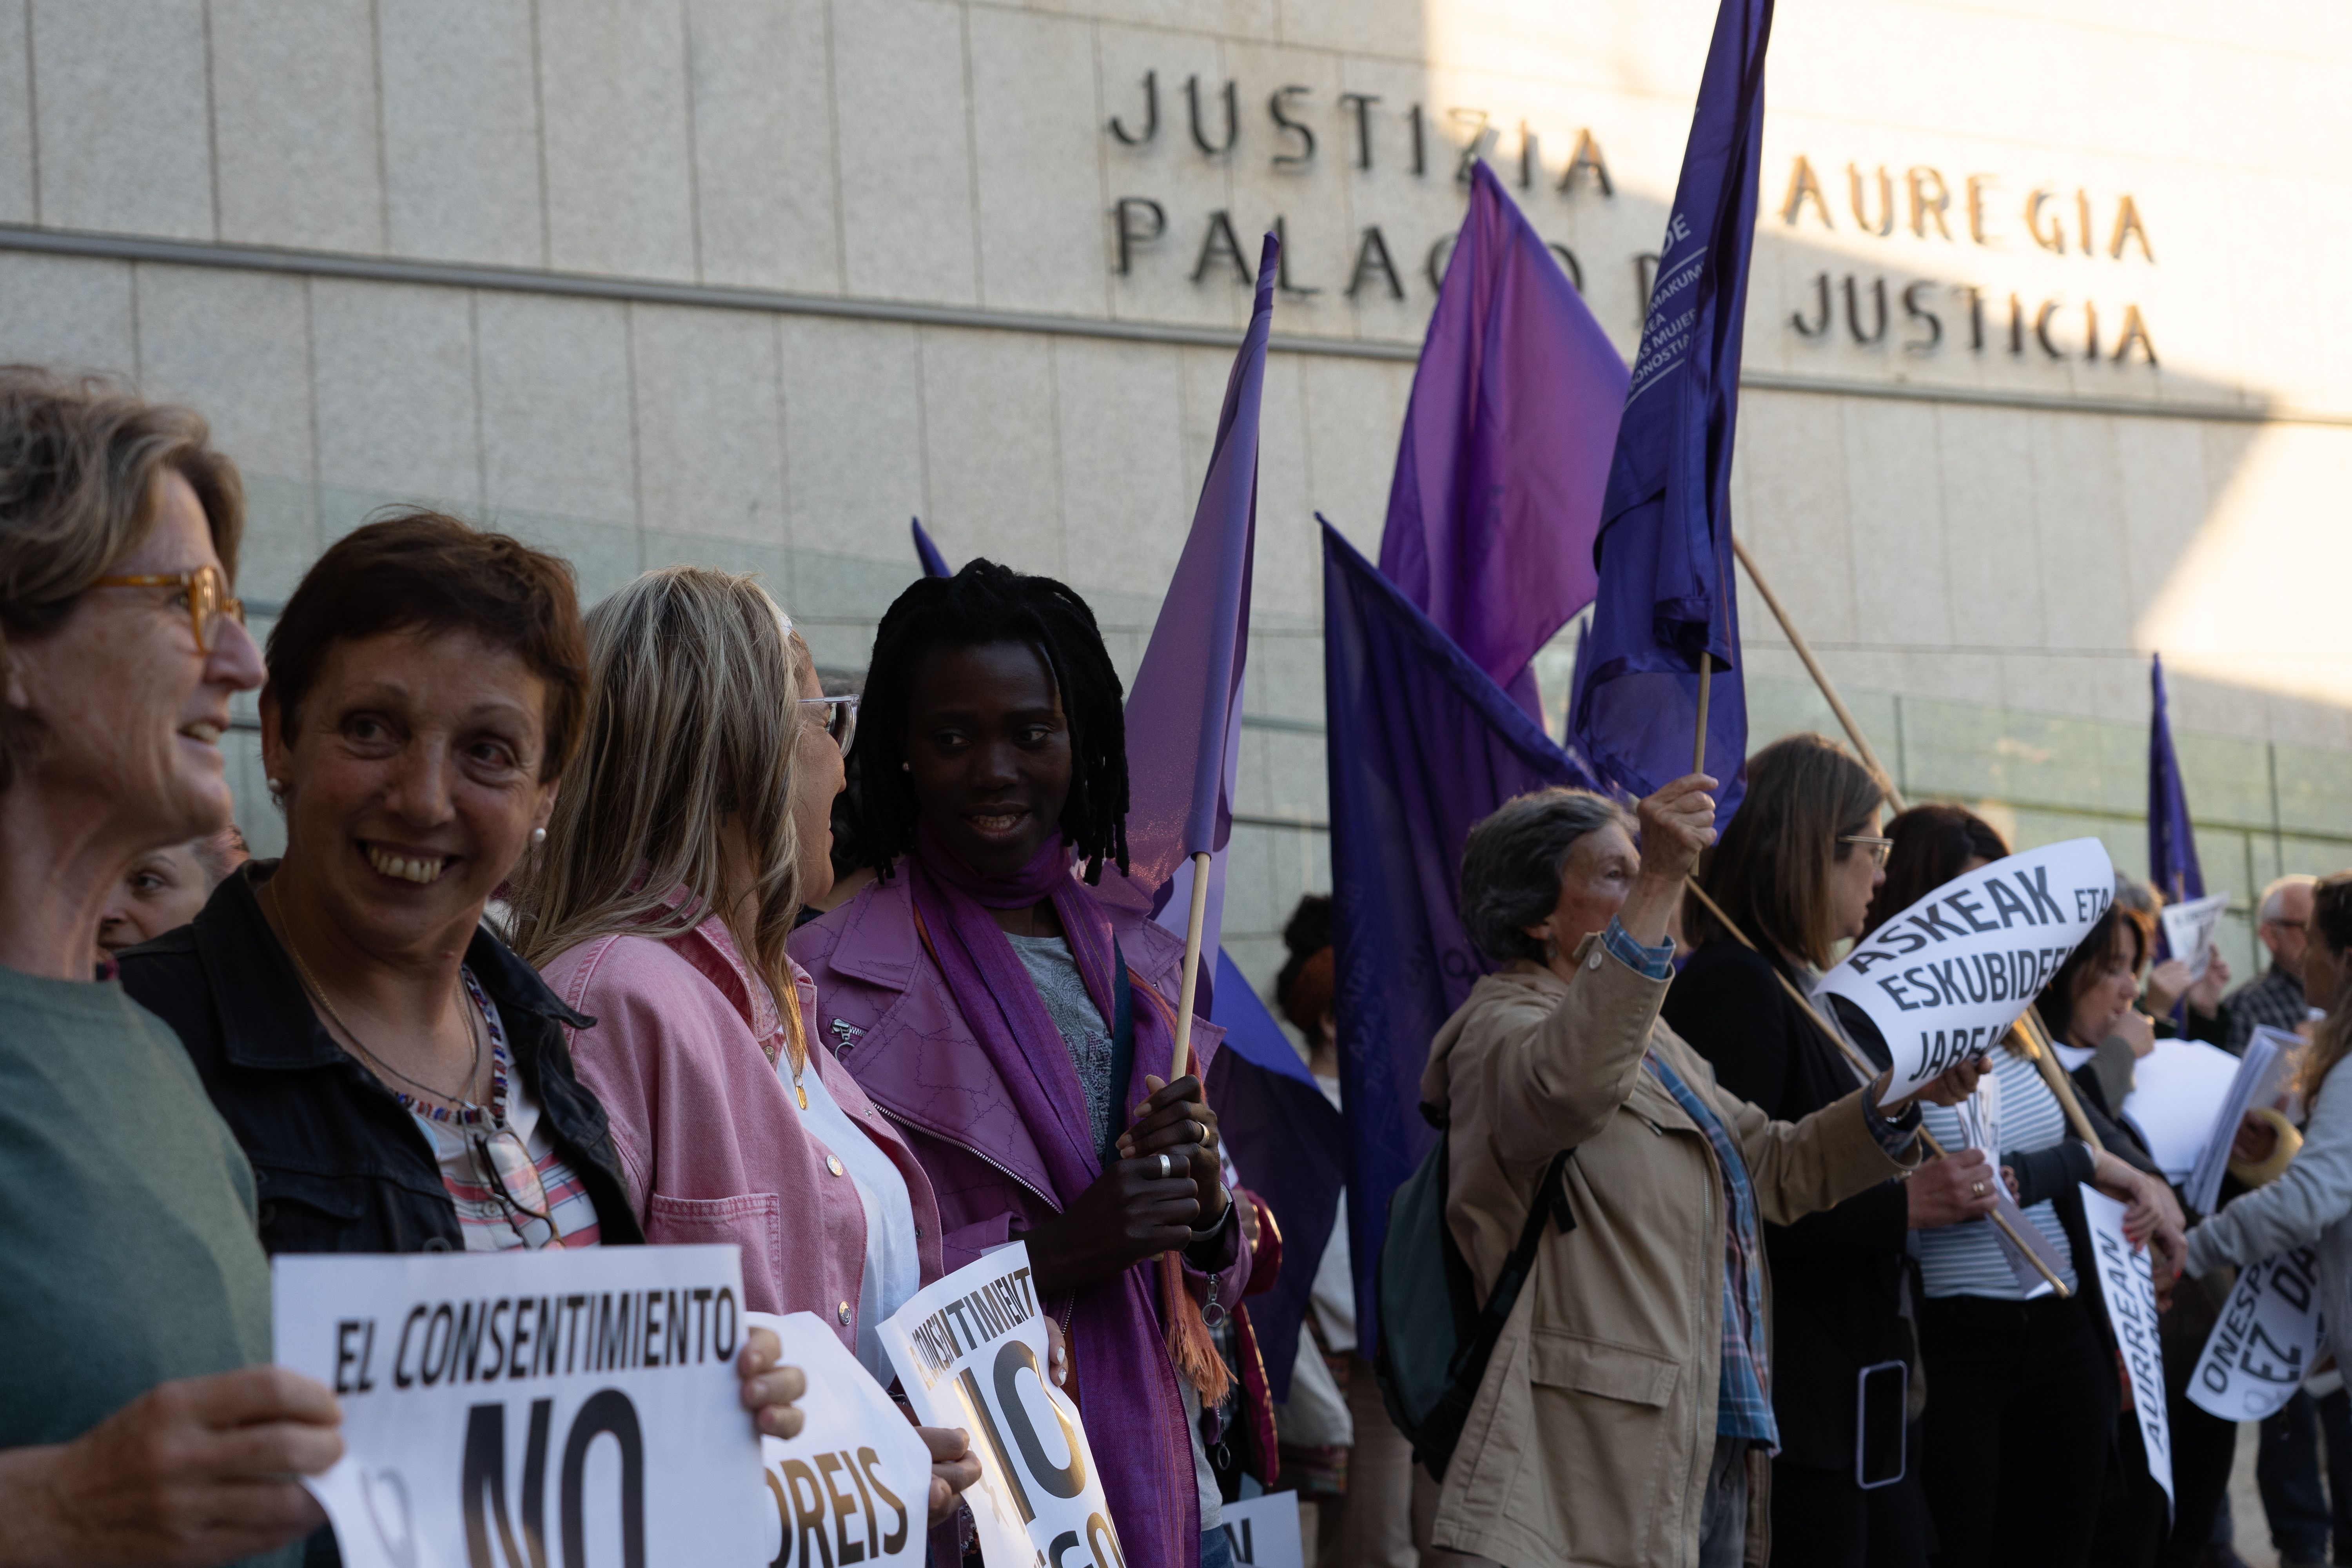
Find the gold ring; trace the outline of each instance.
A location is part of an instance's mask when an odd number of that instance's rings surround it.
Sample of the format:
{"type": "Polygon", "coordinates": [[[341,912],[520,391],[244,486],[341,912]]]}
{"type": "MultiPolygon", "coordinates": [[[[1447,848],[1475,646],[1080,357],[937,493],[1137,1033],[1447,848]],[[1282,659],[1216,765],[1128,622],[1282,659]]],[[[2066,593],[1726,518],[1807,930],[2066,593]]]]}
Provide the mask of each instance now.
{"type": "Polygon", "coordinates": [[[1988,1190],[1987,1185],[1984,1182],[1979,1181],[1972,1184],[1972,1194],[1978,1196],[1986,1195],[1988,1190]]]}

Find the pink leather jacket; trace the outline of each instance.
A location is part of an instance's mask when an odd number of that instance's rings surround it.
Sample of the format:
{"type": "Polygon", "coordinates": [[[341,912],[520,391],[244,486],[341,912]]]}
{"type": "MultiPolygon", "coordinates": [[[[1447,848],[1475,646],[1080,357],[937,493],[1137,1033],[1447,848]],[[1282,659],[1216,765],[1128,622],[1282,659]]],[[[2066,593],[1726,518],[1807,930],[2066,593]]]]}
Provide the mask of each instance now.
{"type": "MultiPolygon", "coordinates": [[[[855,1352],[866,1223],[853,1181],[828,1164],[830,1152],[803,1126],[794,1097],[774,1065],[789,1037],[769,987],[743,960],[722,921],[711,918],[678,938],[605,935],[560,953],[541,973],[568,1006],[595,1018],[594,1027],[566,1031],[578,1076],[604,1103],[631,1197],[650,1243],[739,1243],[748,1305],[753,1311],[819,1313],[855,1352]]],[[[814,984],[795,963],[796,991],[809,1044],[809,1066],[847,1114],[884,1150],[908,1183],[924,1284],[943,1273],[940,1215],[929,1181],[905,1141],[835,1058],[815,1022],[814,984]]]]}

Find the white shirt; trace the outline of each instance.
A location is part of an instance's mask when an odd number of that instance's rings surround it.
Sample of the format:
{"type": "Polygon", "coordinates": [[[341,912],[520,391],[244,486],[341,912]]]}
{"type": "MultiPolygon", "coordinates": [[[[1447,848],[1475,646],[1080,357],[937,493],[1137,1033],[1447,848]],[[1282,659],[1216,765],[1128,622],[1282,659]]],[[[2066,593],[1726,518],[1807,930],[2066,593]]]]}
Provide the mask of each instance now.
{"type": "MultiPolygon", "coordinates": [[[[872,1137],[839,1107],[812,1061],[799,1081],[808,1099],[808,1108],[801,1113],[813,1137],[843,1163],[860,1198],[866,1221],[865,1259],[858,1302],[856,1354],[861,1363],[886,1389],[897,1375],[879,1340],[878,1327],[920,1289],[920,1259],[909,1193],[904,1175],[872,1137]]],[[[776,1068],[788,1090],[793,1088],[789,1054],[780,1054],[776,1068]]]]}

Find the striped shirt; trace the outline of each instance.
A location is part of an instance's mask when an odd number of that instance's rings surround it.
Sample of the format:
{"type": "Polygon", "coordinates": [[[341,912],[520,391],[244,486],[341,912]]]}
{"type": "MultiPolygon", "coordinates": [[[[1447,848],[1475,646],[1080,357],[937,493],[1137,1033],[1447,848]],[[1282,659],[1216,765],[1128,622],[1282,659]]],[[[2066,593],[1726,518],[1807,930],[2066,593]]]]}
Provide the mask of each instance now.
{"type": "Polygon", "coordinates": [[[467,1252],[490,1252],[557,1244],[568,1248],[598,1245],[599,1222],[591,1194],[557,1152],[541,1121],[540,1110],[517,1076],[511,1074],[496,1005],[476,988],[473,994],[482,1009],[498,1071],[493,1079],[504,1090],[493,1096],[491,1124],[470,1126],[410,1112],[434,1146],[443,1183],[454,1204],[467,1252]],[[519,1212],[504,1194],[479,1143],[493,1125],[520,1137],[540,1177],[549,1206],[541,1212],[553,1221],[553,1235],[545,1220],[519,1212]]]}
{"type": "MultiPolygon", "coordinates": [[[[1914,1232],[1927,1297],[1933,1299],[1964,1296],[2021,1301],[2034,1292],[2019,1282],[1990,1219],[1914,1232]]],[[[1996,1165],[2002,1155],[2053,1147],[2069,1135],[2064,1113],[2032,1063],[2000,1047],[1990,1051],[2000,1113],[1996,1165]]],[[[2044,1200],[2022,1211],[2066,1263],[2058,1272],[2070,1290],[2077,1285],[2069,1244],[2053,1201],[2044,1200]]],[[[1927,1129],[1947,1150],[1957,1152],[1966,1143],[1958,1110],[1930,1104],[1924,1108],[1927,1129]]]]}

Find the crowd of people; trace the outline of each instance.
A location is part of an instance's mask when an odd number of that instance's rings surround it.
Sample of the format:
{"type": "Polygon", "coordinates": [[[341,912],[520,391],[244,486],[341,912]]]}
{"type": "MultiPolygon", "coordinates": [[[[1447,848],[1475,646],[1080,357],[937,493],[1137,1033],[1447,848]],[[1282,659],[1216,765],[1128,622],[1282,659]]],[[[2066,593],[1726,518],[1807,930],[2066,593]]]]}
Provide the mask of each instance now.
{"type": "MultiPolygon", "coordinates": [[[[879,1326],[929,1282],[1018,1240],[1054,1324],[1053,1376],[1084,1413],[1127,1564],[1223,1568],[1223,1508],[1278,1471],[1310,1507],[1323,1564],[2197,1564],[2211,1551],[2236,1431],[2187,1402],[2185,1382],[2234,1269],[2316,1242],[2331,1321],[2352,1317],[2352,878],[2282,882],[2259,906],[2270,971],[2225,1000],[2226,972],[2154,963],[2151,900],[2127,887],[2033,1003],[2053,1060],[2003,1044],[1892,1105],[1883,1045],[1832,1037],[1805,998],[1843,944],[2009,847],[1964,809],[1924,805],[1893,817],[1873,773],[1821,736],[1786,737],[1749,759],[1745,803],[1717,839],[1714,779],[1694,773],[1628,808],[1571,789],[1512,799],[1471,833],[1459,873],[1462,918],[1493,968],[1430,1044],[1421,1099],[1449,1132],[1447,1226],[1483,1291],[1559,1180],[1563,1199],[1441,1478],[1391,1425],[1355,1322],[1344,1217],[1318,1258],[1297,1373],[1277,1411],[1236,1310],[1282,1268],[1279,1220],[1224,1158],[1197,1047],[1180,1057],[1182,943],[1096,888],[1127,856],[1123,689],[1091,610],[1065,584],[984,562],[910,585],[880,621],[860,694],[826,693],[788,613],[753,579],[684,565],[647,573],[583,614],[564,561],[425,509],[380,514],[321,552],[257,647],[233,591],[245,515],[237,471],[197,416],[105,383],[0,370],[0,1520],[5,1565],[338,1561],[333,1536],[301,1485],[341,1453],[335,1395],[271,1361],[270,1257],[731,1242],[752,1310],[817,1313],[886,1387],[879,1326]],[[2305,1028],[2300,1130],[2250,1125],[2218,1212],[2189,1215],[2120,1110],[2132,1071],[2177,1007],[2186,1031],[2238,1048],[2257,1024],[2305,1028]],[[2150,1472],[2086,1249],[2084,1184],[2116,1199],[2164,1288],[2172,1497],[2150,1472]],[[257,690],[263,764],[284,850],[251,860],[234,826],[220,744],[236,695],[257,690]],[[2021,1283],[1985,1223],[2005,1188],[2065,1291],[2021,1283]],[[1966,1146],[1958,1109],[1998,1083],[1998,1157],[1966,1146]],[[1894,1369],[1901,1390],[1887,1427],[1856,1389],[1894,1369]],[[1873,1480],[1856,1454],[1891,1439],[1894,1473],[1873,1480]]],[[[1334,1100],[1349,1025],[1335,988],[1328,904],[1295,918],[1278,996],[1334,1100]]],[[[959,1502],[981,1465],[962,1430],[929,1428],[931,1562],[966,1560],[959,1502]]],[[[793,1433],[806,1380],[756,1331],[736,1367],[752,1429],[793,1433]]],[[[2342,1394],[2278,1418],[2281,1512],[2316,1490],[2312,1426],[2347,1429],[2342,1394]]]]}

